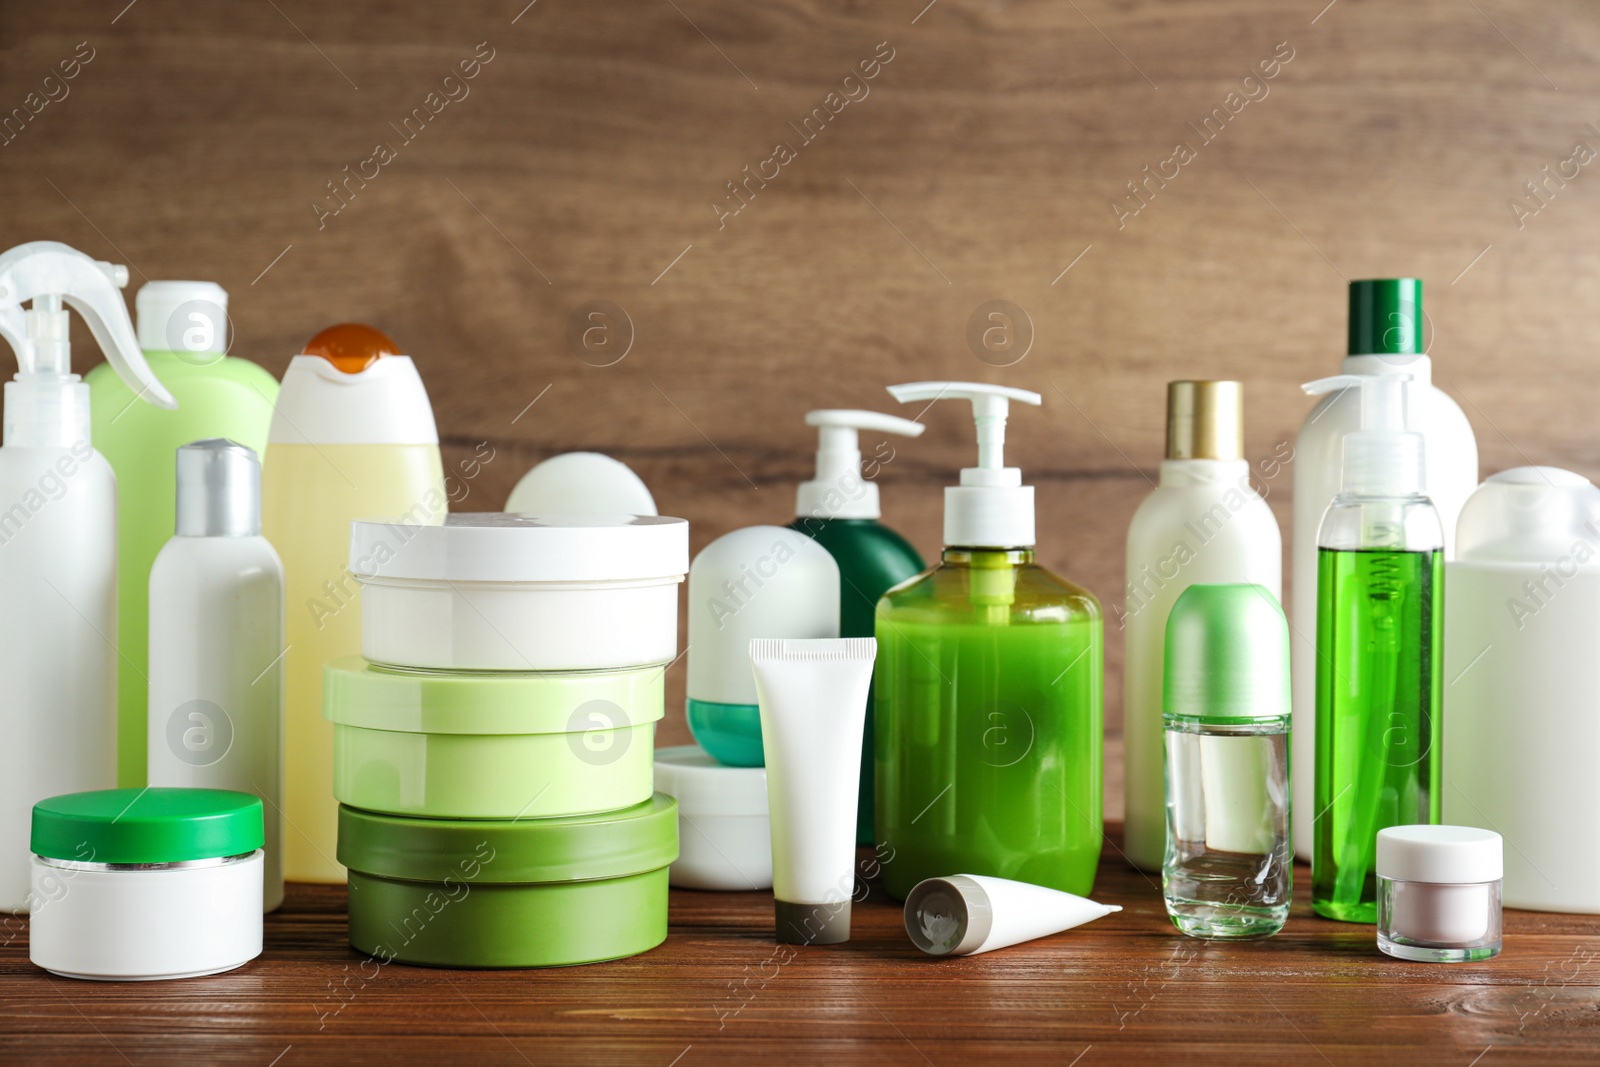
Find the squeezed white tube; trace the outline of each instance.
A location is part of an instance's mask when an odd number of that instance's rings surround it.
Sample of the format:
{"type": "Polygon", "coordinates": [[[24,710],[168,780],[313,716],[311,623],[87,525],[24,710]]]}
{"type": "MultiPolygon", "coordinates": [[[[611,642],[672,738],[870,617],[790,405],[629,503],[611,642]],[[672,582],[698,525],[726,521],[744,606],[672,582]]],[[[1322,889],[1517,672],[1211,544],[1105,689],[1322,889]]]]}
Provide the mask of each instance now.
{"type": "Polygon", "coordinates": [[[853,890],[859,769],[866,706],[877,645],[873,638],[846,639],[755,639],[749,646],[758,699],[766,766],[773,860],[776,932],[779,943],[810,945],[831,944],[848,941],[853,890]]]}
{"type": "Polygon", "coordinates": [[[1013,880],[980,875],[955,875],[947,877],[926,879],[916,885],[906,899],[904,917],[906,931],[918,948],[932,955],[970,955],[1006,947],[1070,929],[1123,909],[1117,905],[1106,905],[1062,891],[1013,880]]]}

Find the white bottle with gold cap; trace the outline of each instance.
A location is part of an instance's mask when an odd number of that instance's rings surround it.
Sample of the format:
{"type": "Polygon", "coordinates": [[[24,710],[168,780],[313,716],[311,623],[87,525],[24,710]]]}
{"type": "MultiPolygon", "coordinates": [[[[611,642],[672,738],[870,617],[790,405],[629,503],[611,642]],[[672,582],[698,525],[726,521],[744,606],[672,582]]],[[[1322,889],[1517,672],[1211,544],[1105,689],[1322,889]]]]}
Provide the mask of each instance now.
{"type": "Polygon", "coordinates": [[[1234,381],[1174,381],[1169,383],[1166,456],[1160,467],[1159,484],[1137,509],[1128,533],[1125,597],[1116,621],[1124,633],[1125,855],[1138,868],[1155,871],[1162,867],[1166,835],[1162,719],[1162,683],[1164,639],[1168,613],[1179,595],[1194,583],[1248,583],[1263,586],[1281,599],[1282,546],[1277,520],[1250,480],[1250,464],[1242,456],[1242,384],[1234,381]]]}

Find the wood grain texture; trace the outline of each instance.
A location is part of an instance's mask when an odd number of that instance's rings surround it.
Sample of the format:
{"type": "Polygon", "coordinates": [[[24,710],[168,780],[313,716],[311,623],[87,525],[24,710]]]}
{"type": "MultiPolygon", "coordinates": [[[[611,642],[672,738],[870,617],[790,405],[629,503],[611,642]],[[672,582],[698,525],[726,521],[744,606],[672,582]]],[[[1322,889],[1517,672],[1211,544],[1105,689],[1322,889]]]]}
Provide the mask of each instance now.
{"type": "MultiPolygon", "coordinates": [[[[1164,381],[1177,377],[1238,377],[1247,383],[1248,454],[1263,459],[1292,437],[1308,405],[1296,383],[1330,372],[1342,352],[1346,278],[1411,273],[1425,277],[1440,384],[1459,399],[1478,432],[1485,472],[1531,461],[1595,472],[1600,449],[1589,429],[1593,290],[1600,274],[1592,167],[1558,178],[1577,142],[1599,147],[1600,13],[1584,2],[1269,0],[893,0],[510,2],[178,5],[175,0],[93,3],[0,6],[0,108],[20,107],[84,41],[95,57],[0,148],[0,241],[55,237],[132,266],[134,277],[214,277],[232,291],[236,349],[276,372],[321,325],[352,318],[382,325],[420,359],[453,466],[487,440],[495,450],[465,506],[496,509],[527,466],[559,450],[603,449],[636,467],[667,511],[691,518],[696,549],[732,527],[787,519],[814,446],[800,416],[817,406],[892,407],[883,385],[933,377],[986,379],[1040,390],[1046,407],[1013,418],[1009,453],[1038,487],[1042,561],[1120,603],[1124,529],[1160,459],[1164,381]],[[1014,366],[991,366],[967,346],[967,319],[990,298],[1014,301],[1032,321],[1033,346],[1014,366]],[[632,346],[614,366],[568,345],[569,319],[594,299],[618,304],[632,322],[632,346]],[[782,141],[796,154],[732,216],[727,184],[758,170],[782,141]],[[794,129],[833,92],[857,94],[807,143],[794,129]],[[1254,95],[1209,143],[1193,130],[1233,92],[1254,95]],[[1195,153],[1166,184],[1148,180],[1183,140],[1195,153]],[[883,48],[894,57],[852,90],[842,80],[883,48]],[[447,102],[406,140],[405,122],[432,94],[447,102]],[[381,142],[395,153],[370,181],[352,181],[381,142]],[[1275,52],[1293,56],[1265,83],[1242,80],[1275,52]],[[476,52],[494,56],[466,83],[443,80],[476,52]],[[1125,183],[1138,180],[1148,202],[1132,217],[1125,183]]],[[[927,413],[928,435],[902,444],[881,478],[886,514],[929,554],[938,551],[941,489],[971,454],[968,416],[949,403],[927,413]]],[[[1112,627],[1107,650],[1107,727],[1120,729],[1120,636],[1112,627]]],[[[662,741],[684,740],[679,671],[662,741]]],[[[1269,486],[1286,523],[1290,472],[1269,486]]]]}
{"type": "Polygon", "coordinates": [[[1600,935],[1593,918],[1506,912],[1505,953],[1490,962],[1452,966],[1402,963],[1377,953],[1372,928],[1317,919],[1302,899],[1283,932],[1267,941],[1230,945],[1186,939],[1169,926],[1156,885],[1125,866],[1108,846],[1094,896],[1126,910],[1062,935],[976,957],[939,961],[919,954],[903,933],[900,906],[877,894],[854,909],[852,940],[843,946],[786,951],[772,943],[771,895],[673,891],[668,941],[631,960],[550,971],[463,971],[375,965],[345,945],[344,889],[294,885],[282,910],[267,918],[267,948],[257,961],[224,976],[165,983],[94,984],[50,977],[27,964],[24,935],[0,948],[0,1062],[45,1065],[85,1062],[267,1064],[503,1063],[508,1064],[790,1064],[1139,1063],[1161,1061],[1204,1064],[1365,1063],[1593,1063],[1600,1034],[1600,935]]]}

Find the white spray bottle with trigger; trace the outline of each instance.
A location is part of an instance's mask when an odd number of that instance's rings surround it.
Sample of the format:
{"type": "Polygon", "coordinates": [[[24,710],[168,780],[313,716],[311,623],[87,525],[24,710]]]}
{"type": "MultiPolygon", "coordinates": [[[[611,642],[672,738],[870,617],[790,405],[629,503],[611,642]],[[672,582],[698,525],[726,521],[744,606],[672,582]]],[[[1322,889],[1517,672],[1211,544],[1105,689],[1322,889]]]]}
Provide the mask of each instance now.
{"type": "MultiPolygon", "coordinates": [[[[22,911],[48,903],[30,899],[29,841],[32,805],[49,796],[115,786],[116,694],[116,482],[108,462],[91,447],[89,387],[70,369],[68,306],[81,314],[114,369],[142,399],[172,409],[177,403],[155,378],[142,353],[119,288],[127,282],[126,268],[101,262],[58,242],[31,242],[0,253],[0,333],[18,355],[19,374],[5,385],[3,444],[0,448],[0,678],[5,679],[6,697],[0,713],[0,841],[0,910],[22,911]]],[[[142,671],[142,665],[123,663],[120,668],[142,671]]]]}

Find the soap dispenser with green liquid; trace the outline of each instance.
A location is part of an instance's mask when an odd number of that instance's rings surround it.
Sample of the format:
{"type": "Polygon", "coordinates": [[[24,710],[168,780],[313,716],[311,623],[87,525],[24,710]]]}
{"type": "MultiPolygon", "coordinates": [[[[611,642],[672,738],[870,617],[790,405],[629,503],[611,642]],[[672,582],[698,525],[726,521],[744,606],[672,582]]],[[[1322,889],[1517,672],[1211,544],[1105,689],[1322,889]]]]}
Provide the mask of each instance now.
{"type": "Polygon", "coordinates": [[[1002,457],[1010,401],[1041,405],[1035,392],[979,383],[926,382],[889,388],[899,402],[963,399],[972,403],[979,445],[978,463],[945,491],[944,551],[937,566],[886,593],[876,609],[876,833],[885,890],[902,900],[919,881],[956,872],[1010,878],[1085,896],[1092,888],[1102,842],[1103,626],[1100,604],[1089,591],[1035,564],[1034,491],[1002,457]]]}
{"type": "Polygon", "coordinates": [[[1376,837],[1385,827],[1441,822],[1441,731],[1443,530],[1436,508],[1425,493],[1424,437],[1408,428],[1406,405],[1409,372],[1382,375],[1339,375],[1303,386],[1313,396],[1353,387],[1361,394],[1361,428],[1344,436],[1342,489],[1324,514],[1318,534],[1314,807],[1312,829],[1312,904],[1317,914],[1334,920],[1377,922],[1376,837]]]}
{"type": "MultiPolygon", "coordinates": [[[[796,517],[789,527],[810,537],[833,557],[840,570],[840,637],[874,637],[876,602],[891,588],[925,570],[926,563],[911,542],[882,523],[876,474],[894,455],[892,448],[885,455],[882,441],[864,467],[859,435],[863,430],[916,438],[926,430],[920,422],[872,411],[827,409],[811,411],[806,416],[807,425],[818,428],[815,477],[799,485],[796,497],[796,517]]],[[[874,844],[874,702],[868,695],[857,808],[857,844],[874,844]]]]}

